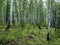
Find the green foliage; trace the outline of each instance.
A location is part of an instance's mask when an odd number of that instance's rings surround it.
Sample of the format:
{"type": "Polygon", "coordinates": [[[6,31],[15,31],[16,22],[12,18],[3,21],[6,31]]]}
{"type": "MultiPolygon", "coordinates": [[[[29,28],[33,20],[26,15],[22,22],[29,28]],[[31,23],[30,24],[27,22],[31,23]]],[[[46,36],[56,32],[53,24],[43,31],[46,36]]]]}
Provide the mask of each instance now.
{"type": "MultiPolygon", "coordinates": [[[[45,27],[42,27],[41,31],[40,28],[39,30],[37,26],[36,25],[34,29],[33,25],[27,24],[26,24],[24,29],[22,30],[20,27],[15,29],[16,30],[13,29],[10,31],[5,32],[7,31],[0,31],[0,41],[2,41],[4,43],[9,41],[9,44],[7,45],[11,44],[11,45],[16,43],[17,42],[19,43],[16,45],[21,45],[25,44],[26,45],[31,45],[29,44],[34,45],[41,45],[39,44],[44,45],[42,44],[47,45],[48,43],[46,39],[47,29],[46,31],[45,27]],[[13,42],[15,43],[12,43],[13,42]]],[[[56,44],[54,45],[60,44],[59,42],[60,40],[59,41],[60,38],[56,37],[58,36],[58,34],[54,32],[54,28],[51,28],[50,30],[50,34],[51,38],[50,36],[51,40],[50,39],[49,44],[53,45],[56,44]],[[56,41],[56,39],[57,39],[57,40],[56,41]]],[[[16,26],[17,26],[17,25],[16,24],[16,26]]],[[[3,28],[4,28],[4,27],[3,26],[3,28]]]]}

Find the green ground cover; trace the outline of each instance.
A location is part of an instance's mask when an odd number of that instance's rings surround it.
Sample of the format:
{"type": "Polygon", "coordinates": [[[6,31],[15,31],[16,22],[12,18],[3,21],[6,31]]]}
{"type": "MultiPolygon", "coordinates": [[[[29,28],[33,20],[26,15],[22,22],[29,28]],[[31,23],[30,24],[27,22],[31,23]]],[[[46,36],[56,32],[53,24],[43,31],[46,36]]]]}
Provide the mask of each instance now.
{"type": "Polygon", "coordinates": [[[60,34],[60,33],[55,32],[53,27],[52,29],[51,27],[50,32],[50,41],[47,41],[46,39],[47,31],[45,27],[42,27],[41,31],[40,28],[39,30],[37,26],[36,25],[34,29],[33,25],[28,24],[24,27],[23,31],[20,26],[16,25],[15,28],[13,26],[11,30],[10,28],[10,31],[7,31],[3,30],[7,27],[5,25],[1,25],[0,28],[0,45],[60,45],[60,36],[59,38],[60,34]]]}

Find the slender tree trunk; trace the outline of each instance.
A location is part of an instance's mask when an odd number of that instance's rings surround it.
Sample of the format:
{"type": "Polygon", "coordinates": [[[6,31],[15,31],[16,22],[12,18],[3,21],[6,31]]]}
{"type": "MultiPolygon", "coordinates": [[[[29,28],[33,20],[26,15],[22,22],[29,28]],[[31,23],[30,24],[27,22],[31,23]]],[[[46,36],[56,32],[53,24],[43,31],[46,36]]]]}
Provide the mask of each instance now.
{"type": "Polygon", "coordinates": [[[7,28],[4,30],[9,30],[10,27],[11,29],[12,23],[12,17],[13,5],[13,0],[10,0],[10,15],[9,16],[7,28]]]}
{"type": "Polygon", "coordinates": [[[51,40],[50,39],[50,31],[51,19],[51,0],[49,0],[50,4],[49,2],[48,9],[48,18],[47,16],[48,20],[48,28],[47,31],[48,29],[47,37],[47,41],[51,40]]]}
{"type": "MultiPolygon", "coordinates": [[[[56,6],[54,7],[56,7],[55,12],[56,16],[55,14],[55,32],[57,29],[57,24],[58,20],[57,22],[58,18],[57,20],[58,10],[57,12],[58,8],[58,2],[57,2],[56,6]]],[[[57,0],[57,1],[58,1],[58,0],[57,0]]]]}

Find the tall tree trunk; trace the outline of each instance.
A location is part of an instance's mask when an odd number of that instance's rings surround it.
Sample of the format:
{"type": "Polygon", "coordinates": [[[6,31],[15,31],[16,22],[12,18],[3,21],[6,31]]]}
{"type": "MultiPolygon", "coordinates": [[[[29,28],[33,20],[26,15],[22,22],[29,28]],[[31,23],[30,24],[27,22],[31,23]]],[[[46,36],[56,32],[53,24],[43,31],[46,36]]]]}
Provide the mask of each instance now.
{"type": "Polygon", "coordinates": [[[12,17],[13,5],[13,0],[10,0],[10,15],[9,16],[7,28],[4,30],[9,30],[9,29],[12,25],[12,17]]]}
{"type": "Polygon", "coordinates": [[[57,20],[58,10],[57,12],[58,8],[58,0],[57,1],[57,3],[55,7],[56,8],[55,11],[55,32],[57,29],[57,24],[58,20],[57,22],[58,18],[57,20]]]}
{"type": "Polygon", "coordinates": [[[49,0],[48,5],[48,18],[47,16],[48,20],[48,28],[47,31],[48,29],[47,36],[47,41],[51,40],[50,39],[50,31],[51,19],[51,0],[49,0]]]}

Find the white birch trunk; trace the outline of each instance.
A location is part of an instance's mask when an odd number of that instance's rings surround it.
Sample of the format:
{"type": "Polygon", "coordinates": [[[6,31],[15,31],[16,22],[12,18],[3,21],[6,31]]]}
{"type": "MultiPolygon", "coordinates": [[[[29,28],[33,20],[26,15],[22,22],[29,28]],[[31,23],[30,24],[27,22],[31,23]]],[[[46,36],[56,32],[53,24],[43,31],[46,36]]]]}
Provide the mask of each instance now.
{"type": "Polygon", "coordinates": [[[48,7],[46,18],[47,26],[48,30],[48,34],[50,31],[51,19],[51,0],[50,1],[49,0],[50,4],[46,6],[48,6],[47,9],[48,7]]]}
{"type": "Polygon", "coordinates": [[[10,18],[10,24],[12,24],[12,17],[13,5],[13,0],[10,0],[10,15],[9,20],[10,18]]]}

